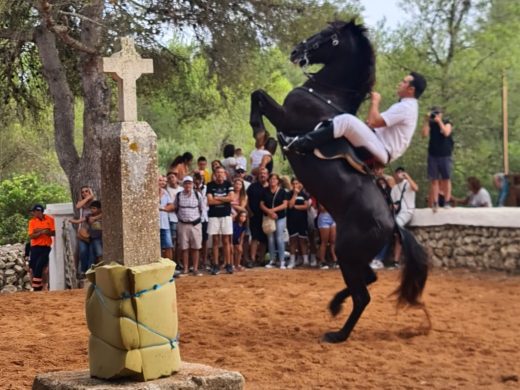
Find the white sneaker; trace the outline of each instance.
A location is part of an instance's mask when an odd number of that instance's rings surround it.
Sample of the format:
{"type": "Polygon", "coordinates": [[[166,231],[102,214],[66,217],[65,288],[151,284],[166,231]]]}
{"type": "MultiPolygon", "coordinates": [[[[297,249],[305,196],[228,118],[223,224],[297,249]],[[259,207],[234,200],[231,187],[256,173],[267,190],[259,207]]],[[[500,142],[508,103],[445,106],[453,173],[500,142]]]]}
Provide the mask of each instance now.
{"type": "Polygon", "coordinates": [[[296,265],[294,259],[291,259],[288,265],[287,266],[288,269],[292,269],[295,268],[296,265]]]}
{"type": "Polygon", "coordinates": [[[311,259],[310,263],[310,267],[317,267],[317,261],[314,257],[313,259],[311,259]]]}
{"type": "Polygon", "coordinates": [[[287,269],[287,267],[286,266],[282,264],[281,266],[280,264],[280,269],[283,270],[287,269]]]}
{"type": "Polygon", "coordinates": [[[271,261],[272,262],[270,262],[264,267],[270,269],[275,267],[276,263],[271,261]]]}
{"type": "Polygon", "coordinates": [[[370,267],[374,270],[376,270],[384,268],[384,265],[382,261],[377,259],[375,259],[370,263],[370,267]]]}

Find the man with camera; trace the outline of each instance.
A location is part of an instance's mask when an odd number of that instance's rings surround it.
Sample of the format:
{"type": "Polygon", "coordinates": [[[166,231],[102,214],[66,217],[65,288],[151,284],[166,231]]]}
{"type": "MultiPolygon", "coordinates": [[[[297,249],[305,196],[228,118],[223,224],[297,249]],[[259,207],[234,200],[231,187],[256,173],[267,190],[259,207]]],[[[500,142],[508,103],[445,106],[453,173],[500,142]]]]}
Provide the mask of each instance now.
{"type": "Polygon", "coordinates": [[[430,185],[428,202],[433,211],[437,211],[440,190],[444,194],[445,204],[447,207],[451,200],[451,183],[453,142],[452,133],[452,125],[450,121],[443,117],[443,113],[441,107],[432,107],[430,113],[425,116],[422,131],[423,137],[429,137],[428,156],[428,177],[430,181],[430,185]]]}

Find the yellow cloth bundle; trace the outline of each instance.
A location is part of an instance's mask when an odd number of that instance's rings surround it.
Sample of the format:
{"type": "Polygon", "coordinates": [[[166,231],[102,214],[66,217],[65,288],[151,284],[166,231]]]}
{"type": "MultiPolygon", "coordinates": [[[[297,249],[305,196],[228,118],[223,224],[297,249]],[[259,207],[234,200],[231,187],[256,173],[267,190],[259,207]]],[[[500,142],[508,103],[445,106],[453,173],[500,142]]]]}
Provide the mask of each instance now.
{"type": "Polygon", "coordinates": [[[173,277],[175,265],[171,260],[161,259],[156,263],[131,267],[126,267],[116,263],[98,265],[87,272],[87,277],[91,284],[87,292],[86,309],[87,324],[90,332],[89,345],[89,363],[91,376],[106,379],[131,376],[144,381],[170,375],[179,370],[181,362],[177,338],[178,326],[175,283],[173,277]]]}

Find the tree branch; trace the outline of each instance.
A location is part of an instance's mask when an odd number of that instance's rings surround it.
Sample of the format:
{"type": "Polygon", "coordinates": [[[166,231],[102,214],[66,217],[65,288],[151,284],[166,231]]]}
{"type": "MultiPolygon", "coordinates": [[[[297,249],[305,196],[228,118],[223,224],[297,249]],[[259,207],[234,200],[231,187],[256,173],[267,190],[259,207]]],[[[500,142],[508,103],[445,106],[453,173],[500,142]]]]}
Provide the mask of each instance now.
{"type": "Polygon", "coordinates": [[[52,7],[49,2],[45,0],[41,0],[39,9],[41,13],[42,18],[45,20],[47,28],[54,33],[67,45],[77,50],[90,54],[95,54],[98,52],[93,48],[89,47],[69,35],[69,28],[66,26],[57,24],[51,14],[51,9],[52,7]]]}

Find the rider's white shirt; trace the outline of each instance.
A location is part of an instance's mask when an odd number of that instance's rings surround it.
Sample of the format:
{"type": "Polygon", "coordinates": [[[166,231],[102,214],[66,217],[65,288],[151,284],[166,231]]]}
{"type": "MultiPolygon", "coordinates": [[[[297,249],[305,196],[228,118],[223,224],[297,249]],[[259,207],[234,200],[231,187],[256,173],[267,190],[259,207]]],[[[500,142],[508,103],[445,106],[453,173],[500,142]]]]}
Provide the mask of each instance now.
{"type": "Polygon", "coordinates": [[[394,104],[386,111],[380,114],[387,126],[374,129],[376,134],[383,144],[391,156],[391,162],[400,157],[406,150],[410,144],[417,125],[418,115],[418,103],[416,98],[402,98],[399,102],[394,104]]]}

